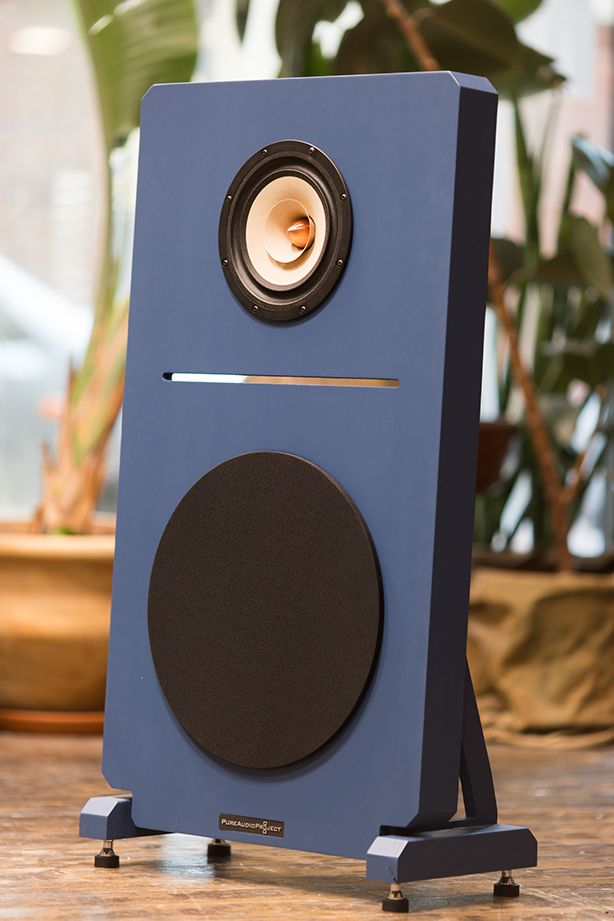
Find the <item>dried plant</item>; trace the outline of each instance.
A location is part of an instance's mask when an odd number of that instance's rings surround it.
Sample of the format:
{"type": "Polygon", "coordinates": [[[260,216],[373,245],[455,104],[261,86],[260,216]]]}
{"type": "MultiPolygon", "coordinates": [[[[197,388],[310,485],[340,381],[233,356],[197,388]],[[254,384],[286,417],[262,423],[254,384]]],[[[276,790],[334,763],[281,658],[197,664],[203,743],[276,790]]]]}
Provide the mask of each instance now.
{"type": "Polygon", "coordinates": [[[91,62],[99,110],[106,165],[103,247],[90,341],[80,367],[69,371],[66,398],[63,403],[55,452],[44,445],[42,499],[32,521],[35,529],[43,532],[86,533],[91,530],[94,512],[104,479],[108,441],[122,404],[123,394],[128,311],[128,299],[120,282],[130,250],[114,217],[114,157],[139,125],[140,100],[152,84],[189,80],[195,67],[198,45],[198,26],[192,0],[142,0],[134,4],[119,0],[75,0],[91,62]]]}

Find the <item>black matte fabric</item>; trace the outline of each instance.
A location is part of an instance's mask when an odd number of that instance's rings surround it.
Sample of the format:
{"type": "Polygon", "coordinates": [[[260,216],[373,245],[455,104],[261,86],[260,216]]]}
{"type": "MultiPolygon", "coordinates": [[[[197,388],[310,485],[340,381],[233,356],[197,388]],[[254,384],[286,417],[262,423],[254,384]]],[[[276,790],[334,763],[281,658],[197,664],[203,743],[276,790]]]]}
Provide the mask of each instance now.
{"type": "Polygon", "coordinates": [[[348,720],[368,685],[378,651],[382,618],[382,601],[377,559],[364,521],[343,489],[315,464],[289,454],[262,452],[242,455],[225,462],[204,475],[179,503],[164,530],[153,565],[149,594],[149,635],[157,676],[178,722],[202,750],[238,767],[258,769],[282,767],[300,761],[323,747],[348,720]]]}

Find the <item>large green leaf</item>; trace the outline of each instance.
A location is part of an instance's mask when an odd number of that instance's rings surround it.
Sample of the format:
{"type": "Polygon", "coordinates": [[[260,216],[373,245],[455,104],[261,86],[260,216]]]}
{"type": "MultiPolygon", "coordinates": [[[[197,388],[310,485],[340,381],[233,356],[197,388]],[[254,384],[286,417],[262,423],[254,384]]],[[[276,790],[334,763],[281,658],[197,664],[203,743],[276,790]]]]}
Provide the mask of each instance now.
{"type": "Polygon", "coordinates": [[[450,0],[445,5],[435,7],[422,26],[422,32],[435,57],[443,68],[484,75],[491,80],[501,95],[508,97],[518,97],[554,88],[563,82],[563,77],[554,70],[552,59],[523,44],[518,40],[512,19],[494,0],[450,0]]]}
{"type": "Polygon", "coordinates": [[[345,32],[335,59],[332,65],[332,72],[336,74],[376,73],[412,71],[420,70],[419,64],[410,52],[405,38],[396,24],[381,9],[376,6],[369,10],[363,19],[353,28],[345,32]]]}
{"type": "Polygon", "coordinates": [[[95,71],[104,131],[108,150],[121,142],[139,122],[140,102],[143,96],[154,83],[189,81],[196,61],[198,46],[198,27],[192,0],[80,0],[75,0],[80,16],[95,71]]]}
{"type": "Polygon", "coordinates": [[[526,272],[522,277],[522,281],[534,281],[540,284],[549,286],[556,289],[567,290],[571,288],[585,288],[585,279],[576,262],[573,252],[569,249],[564,249],[551,258],[542,259],[535,265],[527,267],[526,272]]]}
{"type": "Polygon", "coordinates": [[[592,288],[604,299],[609,298],[613,282],[612,264],[610,254],[599,240],[599,229],[585,218],[570,213],[565,220],[565,228],[559,252],[549,259],[542,259],[534,266],[529,266],[519,273],[520,279],[524,281],[533,281],[559,289],[580,288],[592,288]]]}
{"type": "Polygon", "coordinates": [[[604,196],[609,220],[614,223],[614,156],[611,152],[592,143],[582,136],[577,136],[572,139],[573,156],[576,167],[586,173],[604,196]]]}
{"type": "MultiPolygon", "coordinates": [[[[442,5],[425,0],[403,0],[406,11],[417,14],[416,21],[423,37],[441,68],[484,75],[492,81],[503,96],[520,96],[556,87],[563,79],[553,68],[552,59],[522,44],[516,36],[513,19],[495,0],[452,0],[442,5]]],[[[328,65],[314,45],[313,36],[315,27],[320,20],[335,21],[346,6],[346,0],[280,0],[276,23],[276,40],[282,63],[281,74],[285,76],[320,74],[326,72],[341,74],[408,71],[422,69],[408,46],[407,39],[397,22],[388,15],[381,0],[360,0],[364,18],[344,34],[336,56],[328,65]]]]}
{"type": "MultiPolygon", "coordinates": [[[[280,76],[290,76],[313,75],[310,65],[314,58],[312,47],[314,29],[318,22],[323,21],[334,22],[347,5],[347,0],[280,0],[277,12],[275,27],[276,44],[282,63],[280,76]]],[[[318,73],[322,70],[318,64],[318,73]]]]}
{"type": "Polygon", "coordinates": [[[570,214],[568,231],[571,249],[580,272],[586,283],[594,288],[604,297],[609,297],[612,286],[612,269],[609,256],[599,239],[599,229],[584,217],[570,214]]]}
{"type": "Polygon", "coordinates": [[[535,12],[542,4],[543,0],[492,0],[507,13],[514,22],[519,22],[527,18],[535,12]]]}
{"type": "Polygon", "coordinates": [[[489,0],[450,0],[445,4],[433,7],[428,17],[424,18],[421,28],[423,36],[440,65],[446,69],[475,73],[492,77],[512,67],[517,57],[519,44],[512,21],[499,7],[489,0]]]}
{"type": "Polygon", "coordinates": [[[493,80],[499,93],[505,98],[518,99],[522,97],[556,89],[565,82],[565,77],[557,71],[554,66],[554,59],[526,45],[519,43],[516,59],[507,70],[495,76],[493,80]]]}
{"type": "Polygon", "coordinates": [[[545,355],[562,361],[563,367],[570,380],[575,379],[586,382],[593,389],[614,379],[614,341],[598,342],[590,339],[589,341],[568,341],[561,346],[544,345],[543,350],[545,355]]]}
{"type": "Polygon", "coordinates": [[[525,265],[525,257],[524,248],[516,242],[507,238],[497,238],[493,237],[491,241],[495,251],[501,276],[501,280],[507,284],[514,281],[514,277],[517,273],[521,272],[525,265]]]}

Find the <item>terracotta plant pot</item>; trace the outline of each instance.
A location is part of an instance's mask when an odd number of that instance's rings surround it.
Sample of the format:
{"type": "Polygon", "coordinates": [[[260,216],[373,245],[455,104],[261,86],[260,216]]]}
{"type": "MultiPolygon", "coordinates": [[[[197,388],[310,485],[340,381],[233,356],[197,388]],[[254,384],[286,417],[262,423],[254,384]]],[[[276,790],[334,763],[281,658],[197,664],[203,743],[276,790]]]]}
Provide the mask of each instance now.
{"type": "Polygon", "coordinates": [[[498,482],[503,464],[511,444],[512,439],[517,431],[517,427],[503,419],[490,422],[480,422],[479,434],[477,468],[476,491],[479,495],[488,490],[498,482]]]}
{"type": "Polygon", "coordinates": [[[492,739],[524,745],[578,747],[614,741],[614,574],[530,572],[495,569],[475,569],[472,578],[468,649],[469,660],[486,734],[492,739]]]}
{"type": "Polygon", "coordinates": [[[102,724],[109,625],[114,539],[113,532],[79,536],[34,535],[15,525],[5,525],[0,532],[0,724],[7,728],[23,728],[78,731],[96,731],[102,724]]]}

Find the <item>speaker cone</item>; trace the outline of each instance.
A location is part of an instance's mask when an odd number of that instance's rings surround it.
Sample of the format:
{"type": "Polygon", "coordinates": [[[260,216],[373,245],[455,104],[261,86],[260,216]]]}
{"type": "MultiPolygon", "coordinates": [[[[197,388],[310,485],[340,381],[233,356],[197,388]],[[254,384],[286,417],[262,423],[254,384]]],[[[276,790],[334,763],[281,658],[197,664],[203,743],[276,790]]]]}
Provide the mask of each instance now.
{"type": "Polygon", "coordinates": [[[282,141],[263,149],[249,159],[240,169],[228,190],[220,217],[219,238],[220,255],[229,285],[241,304],[251,313],[261,319],[279,321],[293,320],[306,315],[322,304],[337,282],[345,266],[351,238],[351,207],[347,188],[337,167],[322,151],[304,142],[282,141]]]}

